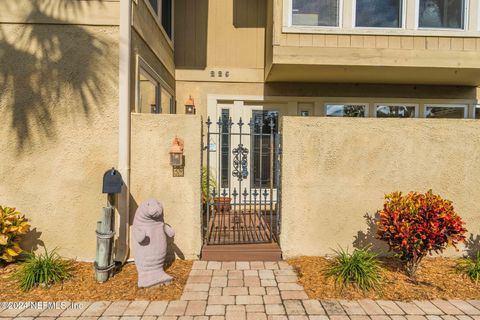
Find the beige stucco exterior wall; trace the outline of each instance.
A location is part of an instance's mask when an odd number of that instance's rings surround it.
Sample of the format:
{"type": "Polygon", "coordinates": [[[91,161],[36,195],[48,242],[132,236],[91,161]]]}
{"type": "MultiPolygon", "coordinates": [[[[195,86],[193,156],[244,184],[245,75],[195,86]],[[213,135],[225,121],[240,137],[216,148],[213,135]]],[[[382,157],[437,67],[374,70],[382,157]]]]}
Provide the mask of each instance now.
{"type": "Polygon", "coordinates": [[[107,198],[102,194],[102,177],[105,170],[117,165],[118,125],[117,111],[118,105],[118,27],[32,24],[0,24],[0,113],[2,117],[0,132],[0,205],[15,207],[30,219],[33,230],[26,244],[27,249],[42,240],[49,250],[58,246],[62,255],[83,260],[93,260],[95,256],[95,226],[107,198]]]}
{"type": "MultiPolygon", "coordinates": [[[[131,177],[131,222],[133,222],[134,212],[139,204],[151,197],[155,198],[163,203],[165,212],[165,221],[173,227],[176,233],[174,243],[177,257],[189,259],[197,259],[201,249],[201,223],[200,216],[201,190],[200,185],[201,163],[201,118],[197,116],[175,115],[132,114],[131,177]],[[185,140],[184,154],[185,158],[184,177],[173,177],[169,153],[173,140],[176,136],[185,140]]],[[[132,258],[135,253],[131,252],[132,258]]]]}
{"type": "Polygon", "coordinates": [[[364,237],[368,227],[363,216],[367,213],[371,215],[382,207],[384,194],[394,191],[426,191],[430,189],[448,199],[452,200],[457,211],[466,222],[467,230],[475,237],[480,234],[480,206],[478,202],[480,177],[480,128],[475,120],[394,119],[320,118],[283,117],[282,196],[282,216],[281,245],[284,257],[303,255],[327,255],[339,246],[352,248],[354,242],[366,245],[372,237],[364,237]]]}
{"type": "Polygon", "coordinates": [[[97,25],[102,25],[119,26],[119,14],[120,0],[99,0],[95,1],[87,0],[46,0],[42,1],[36,0],[16,0],[14,1],[0,1],[0,23],[21,23],[58,24],[97,25]]]}

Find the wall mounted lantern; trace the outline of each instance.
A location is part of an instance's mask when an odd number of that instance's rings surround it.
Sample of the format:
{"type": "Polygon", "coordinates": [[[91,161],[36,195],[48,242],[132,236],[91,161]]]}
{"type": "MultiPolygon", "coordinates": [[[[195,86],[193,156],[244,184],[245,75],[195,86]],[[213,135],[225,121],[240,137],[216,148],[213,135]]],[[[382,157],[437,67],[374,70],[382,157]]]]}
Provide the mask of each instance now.
{"type": "Polygon", "coordinates": [[[188,100],[186,101],[185,106],[185,113],[188,114],[194,114],[196,113],[196,109],[193,98],[190,96],[188,100]]]}
{"type": "Polygon", "coordinates": [[[170,152],[170,164],[174,167],[182,167],[184,163],[183,159],[184,141],[181,139],[175,136],[175,140],[174,138],[169,154],[170,152]]]}

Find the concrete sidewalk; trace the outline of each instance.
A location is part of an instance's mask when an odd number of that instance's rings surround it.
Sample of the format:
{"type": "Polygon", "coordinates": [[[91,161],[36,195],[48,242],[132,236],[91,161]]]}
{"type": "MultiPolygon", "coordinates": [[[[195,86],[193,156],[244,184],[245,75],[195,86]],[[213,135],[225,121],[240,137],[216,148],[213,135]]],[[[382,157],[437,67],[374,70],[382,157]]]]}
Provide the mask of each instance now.
{"type": "Polygon", "coordinates": [[[130,320],[250,320],[366,320],[370,319],[375,320],[480,320],[480,300],[474,300],[444,300],[401,302],[397,301],[347,300],[309,300],[302,286],[297,284],[297,277],[291,266],[284,262],[213,262],[195,261],[183,294],[180,301],[153,301],[79,302],[68,308],[52,307],[18,308],[22,305],[0,305],[0,320],[12,319],[27,320],[34,319],[45,320],[62,319],[115,320],[119,319],[130,320]]]}

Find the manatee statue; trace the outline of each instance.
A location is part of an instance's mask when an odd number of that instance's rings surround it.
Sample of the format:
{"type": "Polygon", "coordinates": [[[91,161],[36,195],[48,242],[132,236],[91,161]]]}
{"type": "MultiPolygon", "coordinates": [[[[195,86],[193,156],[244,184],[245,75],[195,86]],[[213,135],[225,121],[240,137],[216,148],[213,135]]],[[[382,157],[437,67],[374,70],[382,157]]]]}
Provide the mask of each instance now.
{"type": "Polygon", "coordinates": [[[164,223],[163,208],[162,204],[154,199],[149,199],[141,204],[136,211],[133,224],[133,231],[135,262],[138,273],[138,287],[149,287],[169,283],[173,278],[163,271],[164,263],[167,252],[167,236],[174,237],[174,230],[168,225],[164,223]]]}

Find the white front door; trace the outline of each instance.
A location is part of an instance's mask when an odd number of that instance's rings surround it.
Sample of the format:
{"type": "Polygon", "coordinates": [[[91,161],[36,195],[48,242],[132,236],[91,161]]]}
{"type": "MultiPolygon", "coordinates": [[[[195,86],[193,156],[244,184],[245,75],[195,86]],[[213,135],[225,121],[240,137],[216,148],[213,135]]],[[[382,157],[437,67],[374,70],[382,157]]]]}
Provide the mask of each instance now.
{"type": "Polygon", "coordinates": [[[216,156],[210,158],[212,162],[209,166],[217,180],[217,194],[243,201],[263,201],[267,198],[276,197],[276,191],[278,182],[277,173],[278,168],[277,153],[278,149],[276,145],[278,137],[281,112],[279,107],[271,106],[234,104],[218,104],[216,114],[210,117],[211,121],[211,131],[219,134],[210,135],[209,148],[211,153],[215,149],[216,156]]]}

